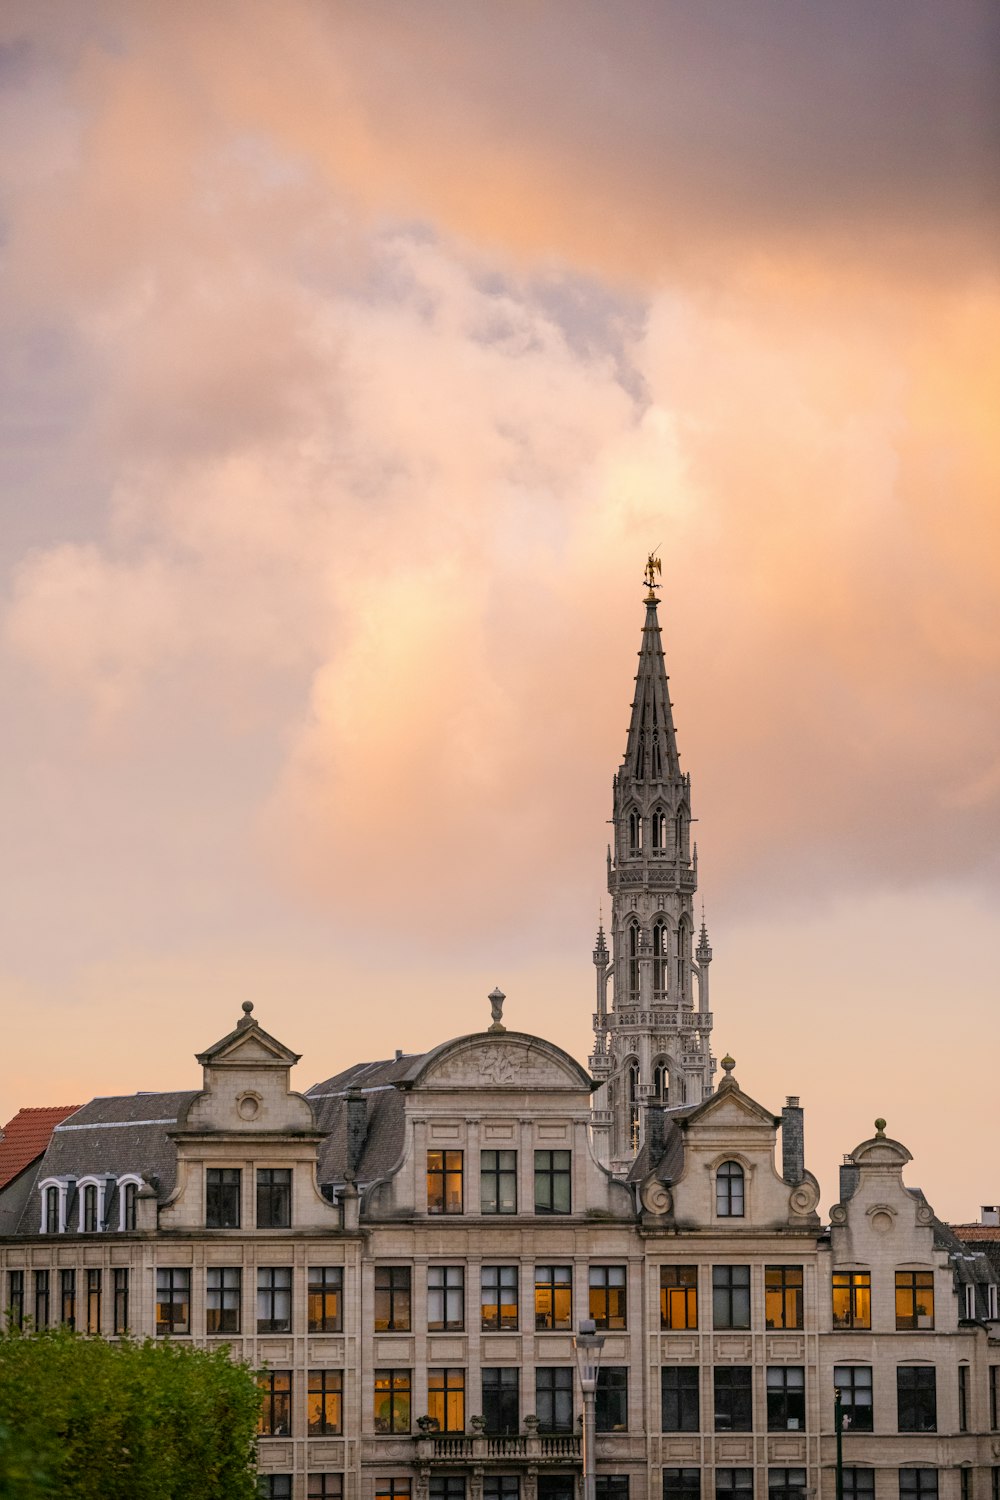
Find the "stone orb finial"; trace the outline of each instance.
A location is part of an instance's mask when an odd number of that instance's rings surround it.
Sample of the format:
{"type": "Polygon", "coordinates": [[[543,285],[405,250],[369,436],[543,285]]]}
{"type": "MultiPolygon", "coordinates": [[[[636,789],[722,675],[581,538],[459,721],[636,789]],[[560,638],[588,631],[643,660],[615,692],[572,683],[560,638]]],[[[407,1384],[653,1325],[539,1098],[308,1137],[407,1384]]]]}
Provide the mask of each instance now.
{"type": "Polygon", "coordinates": [[[503,1033],[506,1029],[502,1022],[503,1004],[507,996],[496,986],[488,997],[490,1001],[492,1018],[492,1023],[488,1030],[492,1033],[503,1033]]]}
{"type": "Polygon", "coordinates": [[[730,1077],[735,1067],[735,1059],[728,1053],[721,1061],[721,1065],[727,1076],[730,1077]]]}
{"type": "Polygon", "coordinates": [[[242,1003],[243,1015],[238,1022],[238,1029],[243,1029],[252,1025],[252,1014],[254,1006],[252,1001],[247,1000],[242,1003]]]}
{"type": "Polygon", "coordinates": [[[874,1122],[878,1136],[884,1136],[887,1122],[883,1117],[878,1117],[874,1122]]]}

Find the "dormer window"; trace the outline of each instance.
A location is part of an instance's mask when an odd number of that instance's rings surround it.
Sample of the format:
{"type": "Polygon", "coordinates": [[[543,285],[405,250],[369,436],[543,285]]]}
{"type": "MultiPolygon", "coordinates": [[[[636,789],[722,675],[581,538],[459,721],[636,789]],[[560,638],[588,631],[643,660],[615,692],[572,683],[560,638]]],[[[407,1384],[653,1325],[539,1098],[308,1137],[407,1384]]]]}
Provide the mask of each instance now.
{"type": "Polygon", "coordinates": [[[124,1186],[121,1199],[121,1230],[126,1231],[135,1231],[136,1225],[138,1183],[134,1181],[127,1181],[124,1186]]]}
{"type": "Polygon", "coordinates": [[[43,1213],[42,1232],[50,1234],[57,1233],[61,1231],[60,1216],[60,1193],[57,1186],[51,1185],[45,1189],[43,1199],[43,1213]]]}
{"type": "Polygon", "coordinates": [[[720,1165],[716,1173],[716,1212],[719,1217],[743,1217],[745,1209],[745,1188],[743,1168],[738,1162],[728,1161],[720,1165]]]}
{"type": "Polygon", "coordinates": [[[87,1233],[95,1233],[98,1228],[98,1190],[96,1184],[89,1184],[83,1188],[81,1215],[81,1231],[87,1233]]]}

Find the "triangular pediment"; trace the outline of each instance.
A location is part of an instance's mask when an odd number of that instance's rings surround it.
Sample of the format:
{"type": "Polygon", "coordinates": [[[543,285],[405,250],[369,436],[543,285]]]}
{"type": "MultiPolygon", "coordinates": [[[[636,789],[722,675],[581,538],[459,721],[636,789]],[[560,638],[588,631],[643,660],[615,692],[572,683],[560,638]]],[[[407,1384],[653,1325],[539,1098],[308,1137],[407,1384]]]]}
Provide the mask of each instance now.
{"type": "Polygon", "coordinates": [[[289,1068],[299,1061],[299,1057],[282,1043],[265,1031],[256,1022],[252,1021],[247,1025],[241,1025],[196,1058],[202,1065],[221,1066],[267,1066],[289,1068]]]}
{"type": "Polygon", "coordinates": [[[716,1092],[693,1110],[682,1123],[682,1128],[686,1131],[698,1126],[710,1124],[714,1127],[745,1126],[749,1123],[774,1129],[781,1123],[780,1119],[742,1091],[734,1082],[724,1081],[716,1092]]]}

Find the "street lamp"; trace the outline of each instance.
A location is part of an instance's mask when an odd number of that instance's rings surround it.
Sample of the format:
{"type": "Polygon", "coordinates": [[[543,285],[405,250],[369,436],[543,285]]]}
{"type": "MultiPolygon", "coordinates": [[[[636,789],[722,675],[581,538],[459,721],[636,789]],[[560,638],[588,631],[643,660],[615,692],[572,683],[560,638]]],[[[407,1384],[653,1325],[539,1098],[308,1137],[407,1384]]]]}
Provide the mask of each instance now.
{"type": "Polygon", "coordinates": [[[596,1500],[596,1477],[594,1456],[595,1438],[595,1403],[601,1354],[605,1340],[604,1334],[597,1334],[595,1320],[582,1320],[573,1341],[583,1397],[584,1412],[583,1435],[583,1460],[584,1500],[596,1500]]]}
{"type": "Polygon", "coordinates": [[[834,1420],[836,1440],[836,1472],[835,1476],[836,1488],[836,1500],[843,1500],[843,1441],[844,1415],[839,1385],[835,1385],[834,1392],[834,1420]]]}

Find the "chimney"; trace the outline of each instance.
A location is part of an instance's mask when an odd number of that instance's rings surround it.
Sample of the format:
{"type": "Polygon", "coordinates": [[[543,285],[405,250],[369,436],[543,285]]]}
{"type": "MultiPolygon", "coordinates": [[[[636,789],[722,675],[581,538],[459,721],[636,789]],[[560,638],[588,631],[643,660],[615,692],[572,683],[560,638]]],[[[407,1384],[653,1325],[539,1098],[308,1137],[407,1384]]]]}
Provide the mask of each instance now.
{"type": "Polygon", "coordinates": [[[840,1201],[845,1204],[854,1194],[857,1189],[860,1179],[860,1169],[850,1156],[845,1156],[844,1161],[839,1170],[839,1185],[840,1201]]]}
{"type": "Polygon", "coordinates": [[[797,1096],[788,1096],[782,1112],[782,1176],[787,1183],[794,1186],[802,1181],[805,1173],[804,1162],[804,1115],[797,1096]]]}
{"type": "Polygon", "coordinates": [[[981,1207],[981,1224],[984,1226],[1000,1226],[1000,1205],[985,1205],[981,1207]]]}
{"type": "Polygon", "coordinates": [[[360,1090],[353,1088],[346,1094],[347,1124],[347,1147],[345,1173],[348,1181],[354,1181],[367,1136],[367,1104],[360,1090]]]}
{"type": "Polygon", "coordinates": [[[646,1125],[649,1165],[651,1169],[656,1167],[665,1150],[666,1123],[663,1104],[652,1100],[646,1105],[646,1125]]]}

